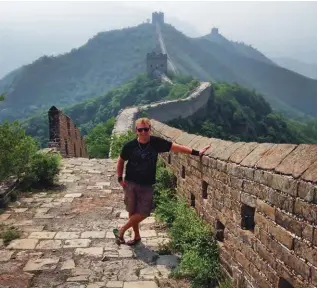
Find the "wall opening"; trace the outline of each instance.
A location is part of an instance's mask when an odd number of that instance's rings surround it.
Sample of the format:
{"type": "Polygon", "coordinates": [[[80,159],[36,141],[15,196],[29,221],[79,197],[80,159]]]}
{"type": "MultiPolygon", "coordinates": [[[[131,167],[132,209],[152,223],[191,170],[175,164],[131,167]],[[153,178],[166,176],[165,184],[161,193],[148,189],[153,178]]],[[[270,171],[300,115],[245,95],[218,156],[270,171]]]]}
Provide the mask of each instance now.
{"type": "Polygon", "coordinates": [[[185,178],[185,168],[182,164],[181,177],[184,178],[185,178]]]}
{"type": "Polygon", "coordinates": [[[191,207],[194,207],[195,209],[195,198],[194,194],[191,193],[191,207]]]}
{"type": "Polygon", "coordinates": [[[216,234],[215,232],[216,238],[216,240],[222,242],[224,242],[224,233],[225,227],[218,219],[216,222],[216,228],[215,226],[216,234]]]}
{"type": "Polygon", "coordinates": [[[68,155],[68,146],[67,139],[64,140],[65,150],[65,154],[68,155]]]}
{"type": "Polygon", "coordinates": [[[82,148],[80,146],[80,157],[82,157],[82,148]]]}
{"type": "Polygon", "coordinates": [[[173,188],[175,188],[177,187],[177,178],[174,174],[172,180],[173,184],[172,182],[173,188]]]}
{"type": "Polygon", "coordinates": [[[169,154],[168,157],[168,164],[171,164],[171,154],[169,154]]]}
{"type": "Polygon", "coordinates": [[[67,121],[67,125],[68,135],[71,136],[71,131],[70,122],[70,118],[66,117],[67,121]]]}
{"type": "Polygon", "coordinates": [[[207,199],[207,195],[208,183],[206,181],[202,181],[202,197],[203,199],[207,199]]]}
{"type": "Polygon", "coordinates": [[[242,229],[247,230],[254,231],[255,223],[254,218],[255,212],[255,208],[251,207],[247,205],[243,204],[241,208],[241,218],[242,216],[241,225],[242,229]]]}
{"type": "Polygon", "coordinates": [[[289,283],[286,279],[282,278],[280,278],[279,281],[278,288],[294,288],[294,286],[289,283]]]}
{"type": "Polygon", "coordinates": [[[76,157],[77,156],[76,153],[76,144],[74,142],[74,156],[76,157]]]}

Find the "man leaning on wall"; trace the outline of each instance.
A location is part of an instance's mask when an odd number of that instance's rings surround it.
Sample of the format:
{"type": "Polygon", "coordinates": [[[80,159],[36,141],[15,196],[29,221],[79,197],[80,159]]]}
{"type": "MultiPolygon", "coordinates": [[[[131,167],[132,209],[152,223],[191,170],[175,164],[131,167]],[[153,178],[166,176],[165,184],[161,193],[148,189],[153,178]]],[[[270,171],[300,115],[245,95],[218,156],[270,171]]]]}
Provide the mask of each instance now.
{"type": "Polygon", "coordinates": [[[153,186],[156,181],[156,166],[159,153],[169,152],[176,152],[194,155],[201,157],[210,146],[206,146],[200,152],[189,147],[177,144],[159,137],[151,135],[151,121],[147,118],[138,118],[135,123],[136,138],[123,146],[117,164],[118,181],[123,188],[124,192],[124,203],[129,214],[129,218],[126,224],[119,228],[115,228],[113,231],[116,238],[116,243],[121,244],[134,245],[141,241],[139,229],[139,223],[150,216],[153,205],[153,186]],[[125,243],[124,234],[132,226],[134,233],[134,238],[125,243]],[[123,177],[124,165],[125,161],[128,161],[126,165],[126,174],[124,179],[123,177]]]}

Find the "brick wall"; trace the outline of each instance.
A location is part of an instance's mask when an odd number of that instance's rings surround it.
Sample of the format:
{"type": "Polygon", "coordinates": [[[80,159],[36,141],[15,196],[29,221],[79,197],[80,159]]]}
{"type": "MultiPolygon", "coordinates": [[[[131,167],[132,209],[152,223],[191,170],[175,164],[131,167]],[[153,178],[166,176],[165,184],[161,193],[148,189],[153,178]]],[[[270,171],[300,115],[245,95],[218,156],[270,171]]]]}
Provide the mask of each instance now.
{"type": "Polygon", "coordinates": [[[83,157],[87,159],[88,155],[85,141],[81,135],[79,130],[71,119],[61,111],[54,106],[52,106],[48,112],[49,122],[49,135],[50,139],[49,142],[48,147],[51,148],[55,147],[60,152],[62,156],[66,158],[71,157],[83,157]]]}
{"type": "Polygon", "coordinates": [[[316,240],[317,222],[316,187],[317,145],[304,145],[232,142],[188,134],[159,122],[152,120],[154,134],[198,150],[211,143],[211,147],[203,158],[177,153],[163,153],[162,158],[166,164],[174,173],[177,179],[177,193],[184,196],[202,218],[211,224],[219,243],[221,262],[223,267],[233,279],[236,287],[277,287],[281,288],[298,287],[316,287],[316,275],[317,271],[316,254],[317,244],[316,240]]]}

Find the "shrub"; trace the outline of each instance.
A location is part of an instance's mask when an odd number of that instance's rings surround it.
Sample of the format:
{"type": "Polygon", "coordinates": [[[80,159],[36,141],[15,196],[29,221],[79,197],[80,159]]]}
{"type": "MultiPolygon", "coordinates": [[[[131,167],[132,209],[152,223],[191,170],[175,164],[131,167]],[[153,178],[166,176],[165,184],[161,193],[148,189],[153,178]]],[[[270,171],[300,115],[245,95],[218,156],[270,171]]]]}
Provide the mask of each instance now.
{"type": "Polygon", "coordinates": [[[25,132],[17,121],[10,124],[7,121],[0,125],[0,181],[2,181],[10,176],[14,176],[20,178],[27,172],[28,166],[31,160],[37,149],[37,144],[35,140],[25,134],[25,132]]]}
{"type": "Polygon", "coordinates": [[[8,227],[10,228],[5,227],[1,228],[0,226],[0,238],[4,239],[3,240],[4,245],[7,246],[11,241],[20,237],[20,232],[13,227],[8,227]]]}
{"type": "Polygon", "coordinates": [[[56,175],[59,173],[59,169],[61,158],[60,154],[48,154],[40,151],[34,155],[30,162],[30,165],[27,173],[23,179],[21,185],[24,189],[31,188],[43,188],[53,186],[56,175]]]}
{"type": "Polygon", "coordinates": [[[222,279],[221,271],[219,265],[219,256],[217,243],[211,230],[208,224],[201,220],[193,209],[189,207],[186,201],[180,197],[176,197],[175,193],[173,175],[171,172],[164,168],[160,161],[157,168],[157,182],[155,186],[155,203],[156,207],[155,212],[156,218],[167,223],[169,227],[169,233],[171,237],[171,241],[169,247],[172,251],[182,253],[181,261],[179,266],[172,275],[175,277],[187,277],[191,279],[193,287],[208,287],[210,284],[222,279]]]}

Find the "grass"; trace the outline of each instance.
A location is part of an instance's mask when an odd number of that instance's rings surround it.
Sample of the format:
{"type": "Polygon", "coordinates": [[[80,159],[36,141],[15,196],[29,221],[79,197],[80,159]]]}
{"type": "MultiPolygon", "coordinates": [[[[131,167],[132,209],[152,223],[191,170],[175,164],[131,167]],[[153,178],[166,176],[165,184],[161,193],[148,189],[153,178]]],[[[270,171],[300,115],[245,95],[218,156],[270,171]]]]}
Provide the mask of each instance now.
{"type": "Polygon", "coordinates": [[[11,226],[9,227],[2,225],[0,227],[0,238],[4,239],[3,240],[4,245],[7,246],[11,241],[20,237],[20,233],[16,228],[11,226]]]}

